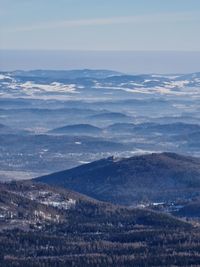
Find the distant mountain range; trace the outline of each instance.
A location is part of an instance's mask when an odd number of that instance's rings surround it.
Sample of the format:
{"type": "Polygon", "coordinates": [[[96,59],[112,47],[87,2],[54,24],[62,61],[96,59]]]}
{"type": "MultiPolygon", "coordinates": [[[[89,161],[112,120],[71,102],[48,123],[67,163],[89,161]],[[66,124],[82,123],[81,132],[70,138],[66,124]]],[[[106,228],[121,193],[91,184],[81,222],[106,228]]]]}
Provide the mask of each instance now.
{"type": "MultiPolygon", "coordinates": [[[[49,131],[48,133],[55,134],[59,134],[76,135],[74,136],[80,135],[80,136],[85,134],[90,135],[99,135],[103,133],[109,135],[107,136],[112,136],[112,134],[125,135],[129,134],[130,135],[143,135],[145,136],[150,134],[155,135],[160,134],[165,136],[170,135],[174,136],[175,135],[179,135],[183,136],[186,135],[195,134],[200,131],[200,125],[195,124],[183,123],[179,122],[166,124],[152,123],[147,123],[136,124],[130,123],[115,123],[103,128],[97,127],[93,125],[89,124],[78,124],[68,125],[61,127],[59,127],[49,131]]],[[[92,117],[94,119],[110,120],[114,120],[120,116],[123,118],[126,118],[126,116],[118,115],[118,113],[109,114],[99,114],[92,117]]]]}
{"type": "Polygon", "coordinates": [[[84,69],[82,70],[57,71],[51,70],[13,71],[11,72],[0,72],[0,87],[4,96],[32,97],[44,99],[44,95],[48,96],[51,98],[58,99],[60,95],[70,95],[76,93],[83,95],[88,99],[95,98],[99,92],[109,94],[120,94],[124,96],[135,94],[148,95],[156,94],[160,96],[164,94],[179,95],[191,94],[191,92],[181,92],[186,88],[190,88],[195,95],[195,88],[200,85],[200,73],[193,73],[185,75],[181,74],[175,75],[161,75],[153,74],[129,75],[114,71],[106,70],[94,70],[84,69]]]}
{"type": "Polygon", "coordinates": [[[116,71],[108,70],[98,70],[86,69],[82,69],[80,70],[41,70],[21,71],[23,70],[14,71],[12,72],[12,76],[20,77],[39,78],[37,77],[47,78],[66,79],[88,78],[96,78],[100,79],[109,78],[107,77],[122,75],[122,73],[116,71]]]}
{"type": "Polygon", "coordinates": [[[88,124],[78,124],[76,125],[70,125],[62,127],[57,128],[52,130],[53,131],[49,131],[50,133],[61,134],[77,135],[96,135],[101,133],[103,131],[99,128],[88,124]]]}
{"type": "Polygon", "coordinates": [[[125,123],[119,123],[113,124],[107,127],[106,130],[112,132],[112,133],[137,134],[147,135],[152,134],[157,134],[172,135],[185,134],[192,133],[200,131],[200,125],[185,123],[177,122],[175,123],[166,123],[168,124],[161,123],[163,124],[155,123],[143,123],[139,124],[125,123]]]}
{"type": "Polygon", "coordinates": [[[116,120],[124,120],[122,121],[127,120],[127,121],[132,119],[131,118],[131,117],[119,112],[105,112],[107,113],[102,113],[90,116],[89,118],[95,120],[111,120],[115,121],[116,120]]]}
{"type": "Polygon", "coordinates": [[[129,206],[137,203],[146,202],[161,202],[176,201],[179,199],[188,199],[200,196],[200,158],[195,158],[182,156],[172,153],[162,153],[160,154],[152,154],[122,159],[112,157],[100,160],[68,170],[37,178],[36,181],[43,182],[54,185],[71,189],[95,198],[100,200],[129,206]]]}

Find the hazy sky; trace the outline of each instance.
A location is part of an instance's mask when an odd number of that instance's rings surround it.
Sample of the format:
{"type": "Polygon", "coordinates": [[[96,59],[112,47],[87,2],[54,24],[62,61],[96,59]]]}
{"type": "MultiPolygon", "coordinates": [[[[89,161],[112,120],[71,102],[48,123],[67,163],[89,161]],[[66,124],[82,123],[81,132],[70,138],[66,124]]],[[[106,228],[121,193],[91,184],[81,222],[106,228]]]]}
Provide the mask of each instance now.
{"type": "Polygon", "coordinates": [[[0,0],[0,50],[15,50],[15,52],[4,52],[0,51],[0,69],[33,68],[56,68],[107,67],[135,72],[140,72],[143,68],[144,72],[152,72],[156,71],[165,72],[200,70],[200,53],[194,54],[195,51],[200,51],[200,0],[0,0]],[[53,53],[47,53],[48,50],[62,51],[60,50],[91,51],[176,51],[191,51],[194,53],[186,54],[156,54],[131,54],[110,54],[79,54],[67,52],[65,55],[57,52],[53,53]],[[46,52],[33,53],[32,50],[42,50],[46,52]],[[16,52],[16,50],[29,50],[29,52],[16,52]]]}
{"type": "Polygon", "coordinates": [[[200,50],[200,0],[0,0],[0,48],[9,49],[66,49],[89,50],[189,50],[191,51],[200,50]]]}

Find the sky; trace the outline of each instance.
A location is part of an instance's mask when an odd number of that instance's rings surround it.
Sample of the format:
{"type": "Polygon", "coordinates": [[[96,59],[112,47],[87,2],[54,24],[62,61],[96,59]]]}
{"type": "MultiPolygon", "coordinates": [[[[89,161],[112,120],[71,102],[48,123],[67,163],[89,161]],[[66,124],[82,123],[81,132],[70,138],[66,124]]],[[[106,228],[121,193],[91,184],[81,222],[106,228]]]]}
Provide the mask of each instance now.
{"type": "MultiPolygon", "coordinates": [[[[14,50],[16,54],[18,50],[32,52],[33,50],[42,51],[108,51],[112,52],[119,51],[131,52],[132,51],[175,51],[179,52],[188,51],[192,52],[194,58],[194,52],[200,51],[200,0],[95,0],[0,0],[0,50],[14,50]]],[[[0,68],[9,68],[4,60],[3,64],[0,61],[0,68]]],[[[90,66],[91,59],[88,56],[88,63],[84,66],[90,66]]],[[[51,69],[53,66],[53,61],[48,63],[51,69]]],[[[27,68],[31,68],[31,62],[27,63],[27,68]]],[[[8,55],[10,62],[13,54],[8,55]]],[[[17,67],[16,60],[12,65],[17,67]]],[[[64,67],[62,63],[59,67],[64,67]]],[[[23,60],[27,59],[26,55],[23,60]]],[[[33,64],[32,67],[37,66],[33,64]]]]}

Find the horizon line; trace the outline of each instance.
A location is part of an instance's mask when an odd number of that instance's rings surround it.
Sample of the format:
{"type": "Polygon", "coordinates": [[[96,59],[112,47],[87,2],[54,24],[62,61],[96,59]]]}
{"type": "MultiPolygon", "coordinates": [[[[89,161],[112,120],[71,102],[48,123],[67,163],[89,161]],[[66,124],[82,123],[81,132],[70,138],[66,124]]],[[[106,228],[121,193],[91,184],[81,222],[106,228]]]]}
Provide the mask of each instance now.
{"type": "Polygon", "coordinates": [[[200,50],[136,50],[118,50],[120,49],[112,50],[101,50],[97,49],[97,50],[90,49],[86,50],[76,49],[63,49],[65,48],[57,49],[33,48],[34,49],[28,48],[23,49],[15,48],[10,49],[4,48],[0,48],[0,51],[13,51],[20,52],[25,51],[23,52],[30,51],[35,51],[50,52],[48,51],[57,52],[93,52],[176,52],[176,53],[178,52],[183,53],[181,52],[200,53],[200,50]]]}

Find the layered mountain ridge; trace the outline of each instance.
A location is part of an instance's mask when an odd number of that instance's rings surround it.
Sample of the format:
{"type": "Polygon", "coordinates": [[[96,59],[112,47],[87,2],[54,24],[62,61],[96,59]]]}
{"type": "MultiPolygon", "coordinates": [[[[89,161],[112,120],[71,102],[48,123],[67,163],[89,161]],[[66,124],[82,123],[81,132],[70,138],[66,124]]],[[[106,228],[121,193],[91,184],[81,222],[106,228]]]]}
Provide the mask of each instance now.
{"type": "Polygon", "coordinates": [[[152,154],[132,157],[123,159],[111,157],[97,161],[68,170],[37,178],[36,181],[44,182],[53,185],[69,188],[100,200],[125,205],[132,205],[139,202],[146,201],[162,202],[165,201],[174,201],[178,199],[191,198],[199,195],[200,183],[200,159],[178,155],[174,153],[164,153],[158,154],[154,153],[152,154]]]}

